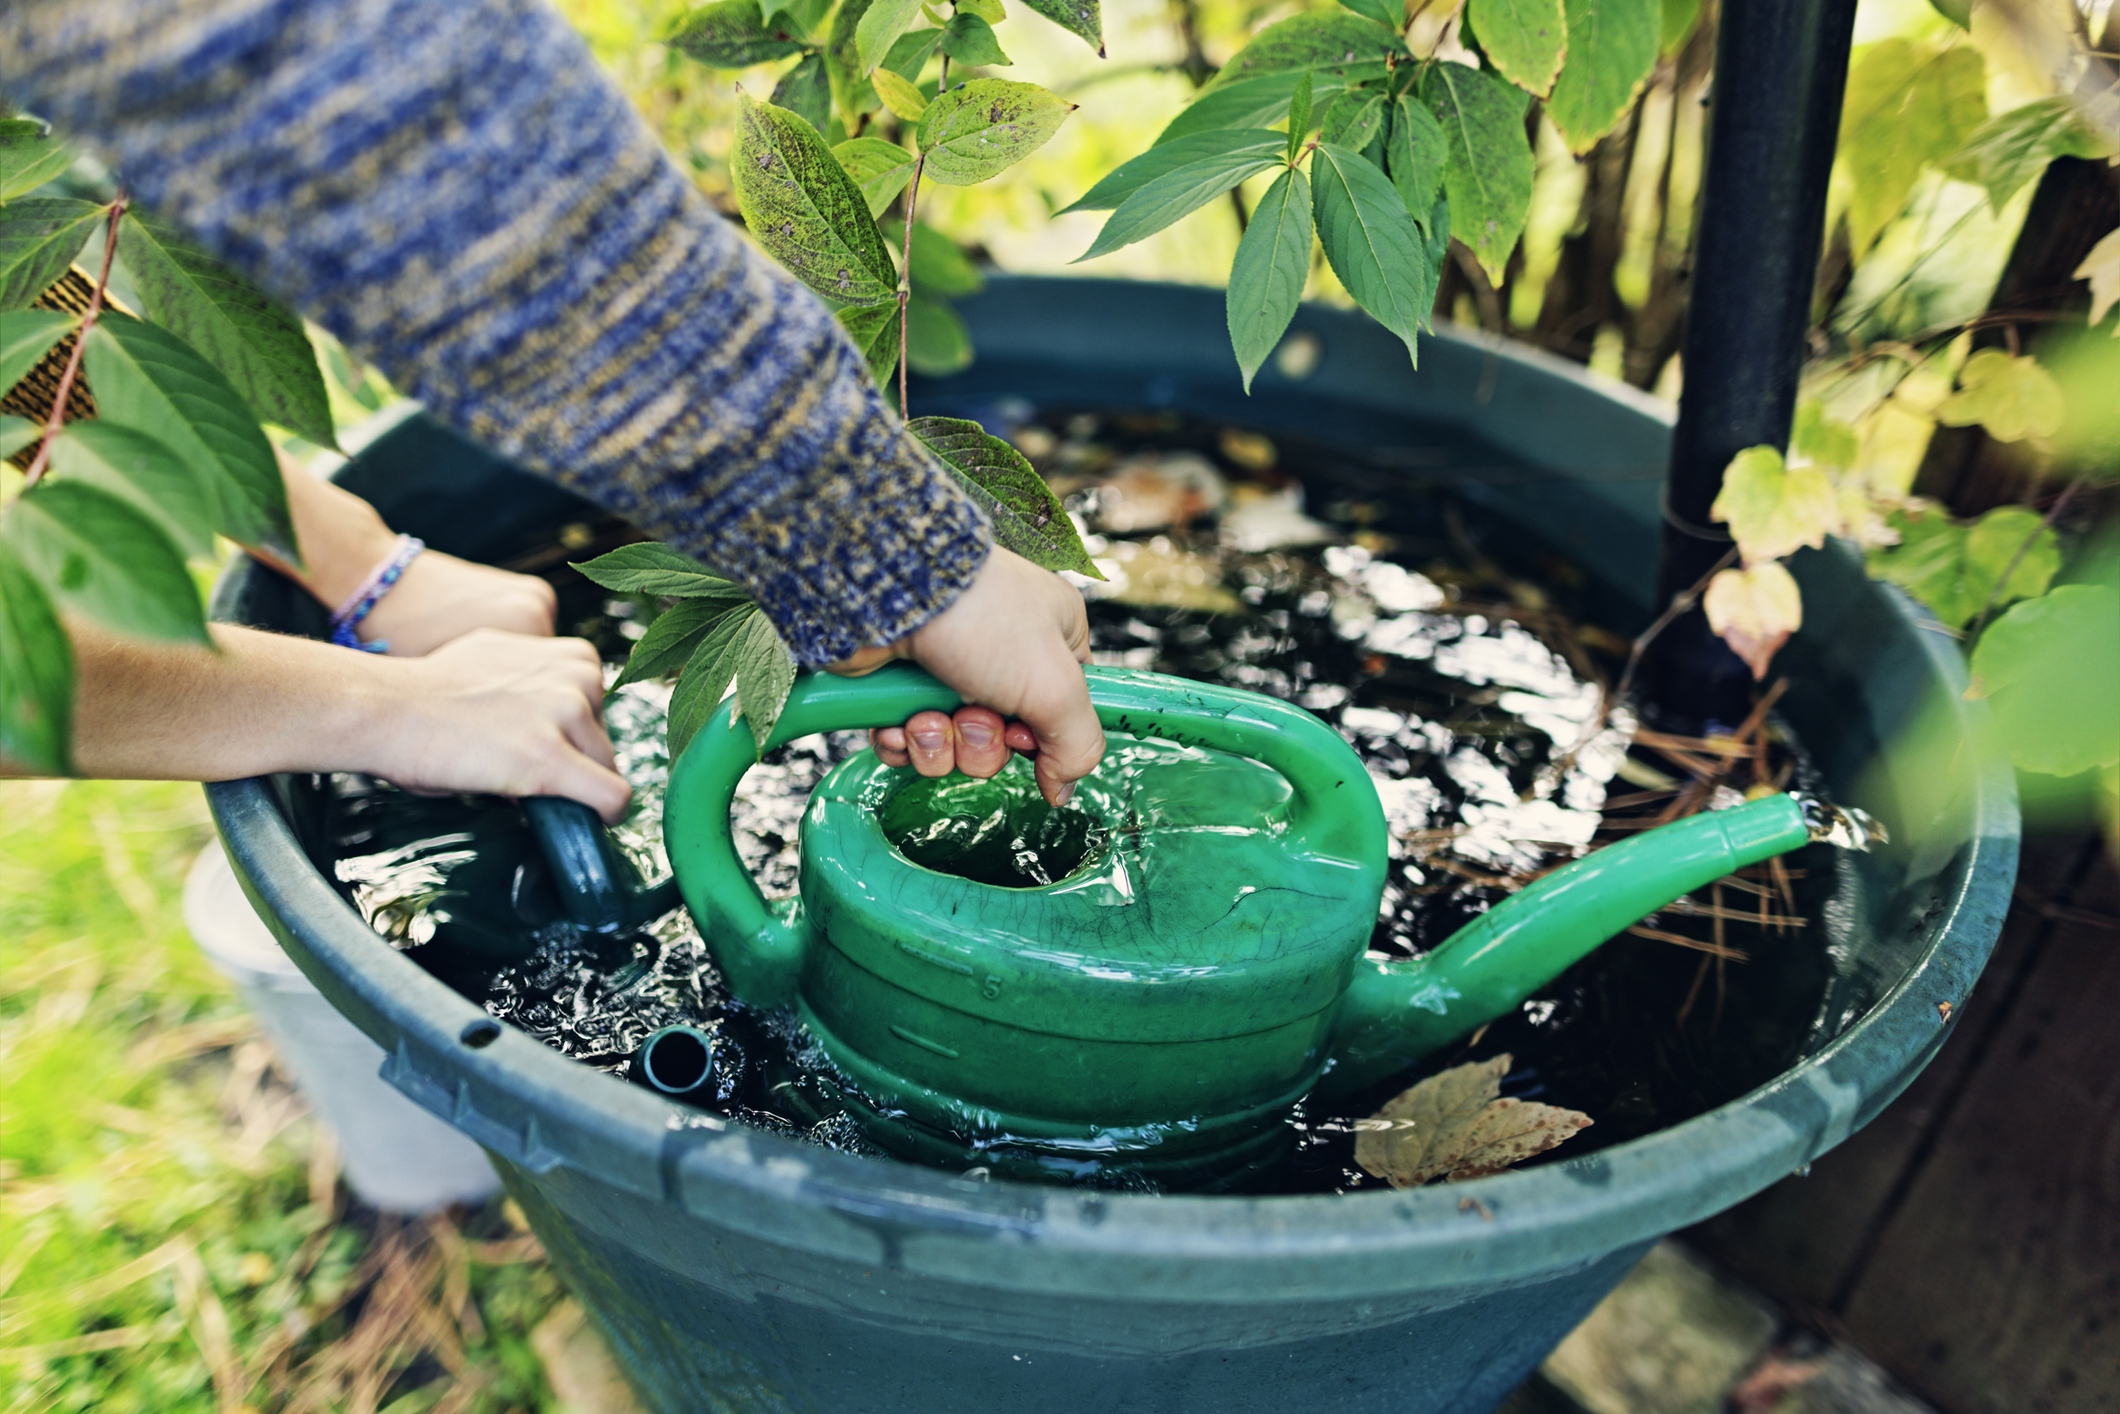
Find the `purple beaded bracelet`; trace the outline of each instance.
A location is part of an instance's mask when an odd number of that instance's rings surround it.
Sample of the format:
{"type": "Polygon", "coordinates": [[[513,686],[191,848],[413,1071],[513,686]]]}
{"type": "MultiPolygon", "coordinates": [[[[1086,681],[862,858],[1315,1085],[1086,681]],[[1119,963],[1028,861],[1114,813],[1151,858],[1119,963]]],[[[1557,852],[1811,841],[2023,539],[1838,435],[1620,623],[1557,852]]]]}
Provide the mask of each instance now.
{"type": "Polygon", "coordinates": [[[393,550],[333,615],[331,621],[333,644],[362,651],[381,653],[389,650],[387,641],[362,642],[357,633],[358,627],[402,576],[408,566],[425,548],[424,542],[413,536],[400,534],[393,550]]]}

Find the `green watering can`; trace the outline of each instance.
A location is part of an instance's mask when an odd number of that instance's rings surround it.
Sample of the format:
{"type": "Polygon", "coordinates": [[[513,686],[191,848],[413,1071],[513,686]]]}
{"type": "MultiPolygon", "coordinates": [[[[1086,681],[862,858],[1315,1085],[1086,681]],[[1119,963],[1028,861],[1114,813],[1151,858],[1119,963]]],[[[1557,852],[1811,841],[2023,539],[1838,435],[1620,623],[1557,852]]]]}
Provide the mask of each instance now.
{"type": "MultiPolygon", "coordinates": [[[[834,768],[814,791],[801,827],[801,898],[768,903],[739,859],[729,826],[731,799],[758,752],[725,703],[674,767],[665,804],[665,843],[679,888],[733,995],[758,1008],[791,1007],[853,1086],[848,1099],[867,1134],[892,1153],[928,1162],[1055,1178],[1111,1170],[1181,1187],[1224,1178],[1278,1157],[1297,1101],[1358,1092],[1511,1009],[1611,935],[1691,890],[1814,838],[1800,801],[1783,794],[1671,824],[1580,859],[1525,887],[1416,962],[1365,957],[1387,871],[1387,831],[1376,790],[1355,751],[1311,712],[1251,692],[1155,674],[1091,667],[1086,675],[1110,751],[1073,800],[1102,836],[1072,874],[1036,887],[1001,887],[914,864],[885,831],[958,810],[1043,810],[1023,761],[990,783],[928,781],[864,752],[834,768]]],[[[953,711],[962,700],[923,670],[898,664],[861,679],[814,674],[799,679],[767,745],[819,732],[899,724],[920,710],[953,711]]],[[[584,886],[615,917],[608,883],[584,886]]],[[[559,816],[538,817],[552,854],[559,816]]],[[[569,858],[593,859],[598,851],[575,838],[569,858]]]]}

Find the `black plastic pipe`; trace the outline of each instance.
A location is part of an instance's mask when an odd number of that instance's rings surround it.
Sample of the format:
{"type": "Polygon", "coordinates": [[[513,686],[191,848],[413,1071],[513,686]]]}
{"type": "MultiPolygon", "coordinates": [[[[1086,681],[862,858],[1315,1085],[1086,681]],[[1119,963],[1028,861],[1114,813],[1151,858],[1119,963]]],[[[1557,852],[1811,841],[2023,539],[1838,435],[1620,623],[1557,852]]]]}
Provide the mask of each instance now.
{"type": "MultiPolygon", "coordinates": [[[[1784,448],[1796,404],[1857,0],[1724,0],[1719,16],[1704,183],[1682,358],[1683,388],[1667,480],[1658,603],[1665,604],[1700,581],[1731,548],[1726,531],[1708,519],[1726,467],[1736,452],[1761,443],[1784,448]]],[[[1711,633],[1697,607],[1671,624],[1648,654],[1652,697],[1666,713],[1695,724],[1719,721],[1734,725],[1749,710],[1751,671],[1711,633]]]]}

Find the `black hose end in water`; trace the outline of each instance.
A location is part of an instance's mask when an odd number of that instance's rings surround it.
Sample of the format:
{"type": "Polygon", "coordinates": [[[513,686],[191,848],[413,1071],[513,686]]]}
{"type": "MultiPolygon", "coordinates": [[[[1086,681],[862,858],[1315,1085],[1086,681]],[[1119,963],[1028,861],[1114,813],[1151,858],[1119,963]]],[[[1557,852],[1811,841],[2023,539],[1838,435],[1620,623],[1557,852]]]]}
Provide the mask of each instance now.
{"type": "Polygon", "coordinates": [[[695,1026],[679,1024],[663,1027],[650,1034],[635,1053],[627,1073],[630,1080],[667,1096],[697,1103],[713,1100],[726,1101],[733,1098],[740,1081],[741,1059],[733,1045],[720,1036],[695,1026]]]}

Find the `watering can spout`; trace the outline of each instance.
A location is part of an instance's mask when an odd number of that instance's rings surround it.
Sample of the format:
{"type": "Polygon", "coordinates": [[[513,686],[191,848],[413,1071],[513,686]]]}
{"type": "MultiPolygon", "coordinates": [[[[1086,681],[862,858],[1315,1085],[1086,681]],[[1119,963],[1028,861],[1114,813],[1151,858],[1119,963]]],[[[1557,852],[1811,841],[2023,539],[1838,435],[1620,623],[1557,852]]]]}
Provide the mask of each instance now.
{"type": "Polygon", "coordinates": [[[1810,841],[1813,829],[1798,798],[1776,794],[1739,807],[1695,816],[1604,849],[1550,873],[1485,913],[1418,961],[1396,964],[1361,958],[1334,1024],[1332,1060],[1316,1090],[1324,1099],[1354,1093],[1513,1008],[1612,935],[1698,887],[1810,841]]]}

